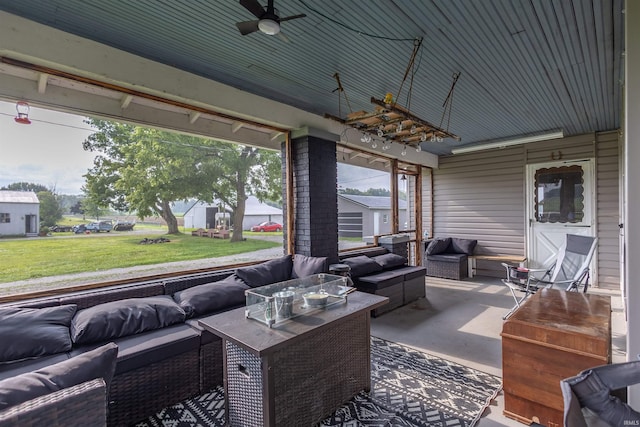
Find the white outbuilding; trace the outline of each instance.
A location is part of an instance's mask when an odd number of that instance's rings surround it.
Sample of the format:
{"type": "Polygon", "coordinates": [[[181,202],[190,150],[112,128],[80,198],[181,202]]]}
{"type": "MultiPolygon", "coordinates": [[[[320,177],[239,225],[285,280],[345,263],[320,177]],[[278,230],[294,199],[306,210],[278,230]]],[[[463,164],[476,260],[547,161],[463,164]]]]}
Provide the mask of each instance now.
{"type": "Polygon", "coordinates": [[[36,194],[30,191],[14,191],[0,190],[0,236],[37,236],[39,231],[39,201],[36,194]]]}
{"type": "MultiPolygon", "coordinates": [[[[222,208],[220,202],[215,202],[211,204],[199,201],[193,204],[184,214],[184,228],[213,228],[220,223],[229,225],[232,213],[228,207],[222,208]]],[[[244,218],[242,226],[242,230],[250,230],[252,226],[257,225],[265,221],[274,221],[283,224],[283,214],[282,209],[276,208],[261,202],[254,196],[249,196],[246,201],[244,218]]]]}

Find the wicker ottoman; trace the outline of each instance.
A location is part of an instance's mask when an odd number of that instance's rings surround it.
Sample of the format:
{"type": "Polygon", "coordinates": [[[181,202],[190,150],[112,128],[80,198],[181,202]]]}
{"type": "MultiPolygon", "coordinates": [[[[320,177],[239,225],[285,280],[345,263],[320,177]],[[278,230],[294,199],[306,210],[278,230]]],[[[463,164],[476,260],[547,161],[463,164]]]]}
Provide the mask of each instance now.
{"type": "Polygon", "coordinates": [[[427,276],[437,277],[458,280],[468,277],[468,257],[464,254],[440,254],[438,255],[427,255],[425,264],[427,276]]]}

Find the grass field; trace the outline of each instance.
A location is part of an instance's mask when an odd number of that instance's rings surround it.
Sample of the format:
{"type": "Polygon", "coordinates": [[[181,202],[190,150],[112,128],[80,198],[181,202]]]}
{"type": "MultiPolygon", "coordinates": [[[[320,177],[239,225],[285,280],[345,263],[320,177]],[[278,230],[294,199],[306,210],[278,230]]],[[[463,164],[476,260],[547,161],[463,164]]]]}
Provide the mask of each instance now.
{"type": "MultiPolygon", "coordinates": [[[[247,241],[232,243],[228,240],[197,237],[187,234],[172,236],[156,233],[119,235],[102,233],[98,235],[82,235],[71,237],[69,232],[64,236],[55,234],[51,237],[28,239],[0,240],[0,283],[4,283],[57,275],[106,270],[116,268],[226,256],[280,246],[282,243],[251,239],[252,233],[244,233],[247,241]],[[138,243],[146,237],[152,239],[161,236],[169,238],[171,242],[145,245],[138,243]]],[[[271,235],[282,235],[282,233],[265,233],[271,235]]]]}

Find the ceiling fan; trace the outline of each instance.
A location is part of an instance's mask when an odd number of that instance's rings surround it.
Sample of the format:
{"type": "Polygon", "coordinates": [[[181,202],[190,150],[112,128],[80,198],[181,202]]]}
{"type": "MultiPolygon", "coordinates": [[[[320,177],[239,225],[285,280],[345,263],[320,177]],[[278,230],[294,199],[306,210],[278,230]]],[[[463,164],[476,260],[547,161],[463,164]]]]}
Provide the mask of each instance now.
{"type": "Polygon", "coordinates": [[[268,0],[266,8],[261,5],[257,0],[240,0],[239,3],[251,13],[259,19],[255,20],[235,23],[242,35],[246,35],[255,32],[260,31],[268,35],[277,35],[280,31],[280,23],[286,21],[306,17],[305,13],[281,18],[278,16],[272,0],[268,0]]]}

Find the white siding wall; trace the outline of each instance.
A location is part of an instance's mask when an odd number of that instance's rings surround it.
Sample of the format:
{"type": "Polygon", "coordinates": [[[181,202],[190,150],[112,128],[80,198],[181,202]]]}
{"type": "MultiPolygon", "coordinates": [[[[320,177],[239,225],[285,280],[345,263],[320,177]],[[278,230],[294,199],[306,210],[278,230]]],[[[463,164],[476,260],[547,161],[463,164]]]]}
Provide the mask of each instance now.
{"type": "Polygon", "coordinates": [[[597,234],[599,239],[597,256],[598,264],[598,275],[599,287],[610,289],[620,289],[620,231],[618,224],[622,222],[620,215],[620,201],[619,140],[618,131],[596,134],[597,142],[596,148],[597,158],[596,172],[597,180],[597,234]]]}
{"type": "MultiPolygon", "coordinates": [[[[35,215],[39,219],[39,204],[17,203],[4,203],[0,205],[0,213],[10,213],[10,223],[0,223],[0,236],[25,235],[25,231],[26,227],[25,222],[26,215],[35,215]]],[[[33,230],[34,233],[37,232],[37,223],[36,225],[36,229],[33,230]]]]}
{"type": "Polygon", "coordinates": [[[439,169],[434,170],[434,229],[432,234],[436,237],[445,236],[471,238],[479,240],[476,253],[521,255],[525,254],[524,201],[523,195],[525,174],[523,145],[499,150],[491,150],[441,158],[439,169]]]}
{"type": "MultiPolygon", "coordinates": [[[[616,131],[597,134],[588,134],[557,140],[445,157],[441,157],[438,169],[433,170],[434,190],[433,198],[434,210],[434,229],[429,231],[432,236],[451,236],[478,239],[477,253],[522,255],[526,254],[525,174],[526,164],[552,161],[560,156],[565,160],[596,158],[596,197],[597,233],[599,240],[597,258],[599,287],[618,289],[620,274],[619,269],[618,230],[619,194],[618,139],[616,131]]],[[[429,228],[430,191],[429,175],[427,169],[423,181],[423,222],[425,229],[429,228]]],[[[498,264],[478,262],[478,274],[499,276],[504,273],[498,264]]]]}

